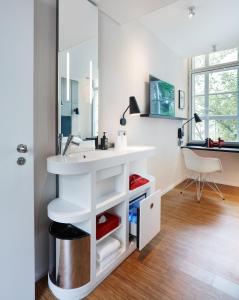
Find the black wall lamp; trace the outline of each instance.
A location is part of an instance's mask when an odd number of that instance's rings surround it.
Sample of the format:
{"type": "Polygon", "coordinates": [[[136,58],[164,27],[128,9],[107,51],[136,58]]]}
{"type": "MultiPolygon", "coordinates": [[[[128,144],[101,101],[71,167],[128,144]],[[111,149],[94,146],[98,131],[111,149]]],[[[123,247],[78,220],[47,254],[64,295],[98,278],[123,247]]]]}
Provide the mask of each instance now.
{"type": "Polygon", "coordinates": [[[201,118],[199,117],[197,113],[194,113],[194,116],[190,119],[185,122],[180,129],[179,127],[178,130],[178,145],[181,146],[182,144],[182,139],[184,135],[184,126],[188,123],[194,119],[195,119],[196,124],[197,123],[202,122],[201,118]]]}
{"type": "Polygon", "coordinates": [[[129,99],[129,105],[124,112],[122,118],[120,119],[120,123],[122,126],[126,125],[125,113],[129,110],[127,109],[131,110],[128,112],[131,114],[140,114],[140,110],[135,97],[133,96],[132,95],[129,99]]]}

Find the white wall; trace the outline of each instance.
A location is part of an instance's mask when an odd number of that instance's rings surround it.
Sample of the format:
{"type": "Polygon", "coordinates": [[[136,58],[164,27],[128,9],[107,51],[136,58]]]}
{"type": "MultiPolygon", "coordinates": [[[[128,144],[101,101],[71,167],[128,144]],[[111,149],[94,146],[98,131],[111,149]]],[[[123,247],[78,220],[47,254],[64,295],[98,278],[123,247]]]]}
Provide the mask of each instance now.
{"type": "Polygon", "coordinates": [[[196,151],[197,154],[201,156],[208,157],[216,157],[220,159],[222,163],[223,171],[222,173],[214,174],[213,178],[214,178],[217,183],[219,183],[239,187],[239,170],[238,172],[239,164],[239,157],[238,153],[215,152],[206,151],[202,150],[204,151],[196,151]]]}
{"type": "MultiPolygon", "coordinates": [[[[119,122],[120,117],[128,104],[129,96],[135,96],[143,113],[147,97],[147,92],[146,85],[150,74],[175,85],[176,97],[178,89],[187,90],[187,64],[174,53],[165,46],[140,24],[135,22],[122,26],[120,26],[108,17],[101,13],[100,18],[100,101],[100,130],[108,132],[109,140],[115,140],[117,131],[120,127],[119,122]]],[[[127,124],[126,128],[128,136],[128,144],[135,145],[152,145],[157,147],[158,155],[150,160],[150,172],[156,176],[157,181],[157,185],[166,191],[184,179],[186,174],[180,149],[177,145],[177,128],[181,125],[181,121],[134,117],[127,114],[127,124]]],[[[187,116],[187,111],[179,112],[177,109],[175,114],[182,116],[187,116]]]]}
{"type": "Polygon", "coordinates": [[[35,171],[34,177],[35,185],[35,254],[36,280],[47,273],[48,267],[48,229],[49,221],[47,215],[47,205],[49,201],[55,198],[56,191],[55,176],[48,174],[46,167],[46,160],[48,156],[54,155],[55,151],[55,141],[56,135],[55,120],[56,116],[55,101],[56,75],[55,71],[56,51],[56,0],[37,0],[35,3],[35,84],[34,119],[34,141],[35,161],[34,165],[35,171]]]}

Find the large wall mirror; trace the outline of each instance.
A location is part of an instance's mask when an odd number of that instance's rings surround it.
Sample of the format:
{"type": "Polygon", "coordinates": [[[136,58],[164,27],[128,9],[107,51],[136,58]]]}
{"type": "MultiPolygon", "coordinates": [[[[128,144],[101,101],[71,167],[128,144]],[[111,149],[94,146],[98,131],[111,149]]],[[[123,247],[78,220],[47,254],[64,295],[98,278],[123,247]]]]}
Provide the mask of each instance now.
{"type": "Polygon", "coordinates": [[[59,32],[58,67],[58,123],[59,133],[62,133],[64,137],[70,134],[81,137],[83,139],[90,138],[98,136],[98,118],[99,96],[98,59],[98,8],[87,0],[59,0],[59,32]]]}

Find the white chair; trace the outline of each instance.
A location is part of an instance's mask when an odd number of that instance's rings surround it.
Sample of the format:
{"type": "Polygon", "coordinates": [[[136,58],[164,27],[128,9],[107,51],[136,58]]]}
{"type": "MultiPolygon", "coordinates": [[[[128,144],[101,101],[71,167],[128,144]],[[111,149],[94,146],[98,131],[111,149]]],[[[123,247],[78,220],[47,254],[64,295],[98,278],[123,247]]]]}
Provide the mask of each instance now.
{"type": "Polygon", "coordinates": [[[197,199],[200,203],[200,201],[205,183],[215,192],[219,195],[222,200],[224,200],[224,197],[217,184],[212,180],[211,175],[216,172],[222,172],[222,165],[220,159],[216,158],[208,158],[199,156],[191,150],[185,147],[182,151],[183,151],[184,158],[187,169],[193,172],[195,176],[192,181],[189,177],[186,182],[182,191],[181,190],[181,194],[192,184],[195,182],[196,186],[197,199]]]}

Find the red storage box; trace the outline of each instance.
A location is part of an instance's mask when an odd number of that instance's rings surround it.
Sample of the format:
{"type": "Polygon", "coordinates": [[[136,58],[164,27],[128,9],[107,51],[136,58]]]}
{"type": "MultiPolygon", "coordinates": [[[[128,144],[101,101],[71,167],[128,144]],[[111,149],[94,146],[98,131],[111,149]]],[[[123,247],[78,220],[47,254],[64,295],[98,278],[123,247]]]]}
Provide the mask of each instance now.
{"type": "Polygon", "coordinates": [[[111,231],[119,226],[120,222],[120,217],[116,215],[111,214],[111,213],[106,212],[101,214],[96,217],[96,239],[98,240],[111,231]],[[106,220],[104,223],[99,223],[101,216],[105,216],[106,220]]]}

